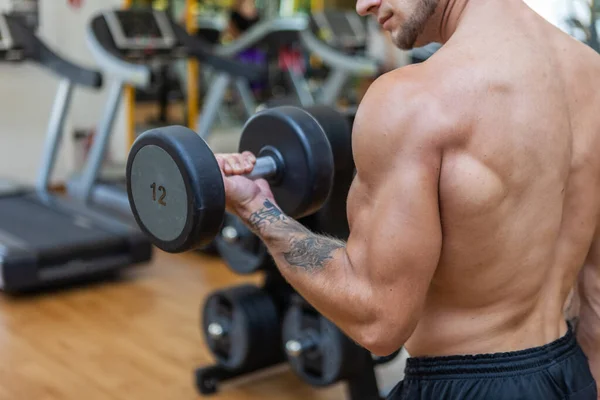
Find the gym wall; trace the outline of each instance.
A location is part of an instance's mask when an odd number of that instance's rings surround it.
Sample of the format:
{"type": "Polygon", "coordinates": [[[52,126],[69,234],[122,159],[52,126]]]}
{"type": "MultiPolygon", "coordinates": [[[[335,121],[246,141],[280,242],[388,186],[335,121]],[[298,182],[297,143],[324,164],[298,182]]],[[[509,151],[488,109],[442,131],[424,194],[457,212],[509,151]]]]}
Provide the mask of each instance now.
{"type": "MultiPolygon", "coordinates": [[[[28,183],[34,183],[41,156],[48,120],[58,82],[57,78],[44,69],[27,63],[20,65],[8,65],[0,63],[0,145],[0,178],[6,177],[28,183]]],[[[108,7],[121,5],[121,0],[83,0],[80,8],[72,8],[67,0],[39,0],[39,34],[54,50],[77,63],[90,67],[96,67],[95,62],[85,44],[85,31],[89,18],[97,11],[108,7]]],[[[99,120],[106,97],[106,90],[94,91],[89,89],[77,88],[74,93],[70,114],[67,120],[65,133],[53,182],[62,182],[73,173],[75,154],[73,143],[73,131],[80,128],[87,129],[94,128],[99,120]]],[[[124,118],[123,111],[115,125],[116,133],[112,143],[111,151],[121,158],[125,156],[124,118]]],[[[0,10],[5,11],[10,7],[11,0],[0,0],[0,10]]]]}

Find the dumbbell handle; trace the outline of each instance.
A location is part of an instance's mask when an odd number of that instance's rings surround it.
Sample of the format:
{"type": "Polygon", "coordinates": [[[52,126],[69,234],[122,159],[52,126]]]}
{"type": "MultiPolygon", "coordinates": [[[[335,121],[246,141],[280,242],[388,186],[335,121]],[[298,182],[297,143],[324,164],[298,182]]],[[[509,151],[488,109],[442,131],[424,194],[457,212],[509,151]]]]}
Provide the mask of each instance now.
{"type": "Polygon", "coordinates": [[[270,156],[262,156],[257,158],[253,169],[250,173],[245,175],[248,179],[256,180],[259,179],[267,179],[275,176],[278,172],[278,164],[274,157],[270,156]]]}
{"type": "Polygon", "coordinates": [[[311,350],[317,347],[317,342],[309,337],[305,337],[297,340],[290,340],[286,342],[285,347],[286,353],[291,357],[295,358],[299,357],[306,352],[311,350]]]}
{"type": "Polygon", "coordinates": [[[226,334],[227,336],[227,332],[224,326],[218,323],[214,322],[208,325],[208,333],[211,338],[215,340],[216,340],[223,338],[226,334]]]}

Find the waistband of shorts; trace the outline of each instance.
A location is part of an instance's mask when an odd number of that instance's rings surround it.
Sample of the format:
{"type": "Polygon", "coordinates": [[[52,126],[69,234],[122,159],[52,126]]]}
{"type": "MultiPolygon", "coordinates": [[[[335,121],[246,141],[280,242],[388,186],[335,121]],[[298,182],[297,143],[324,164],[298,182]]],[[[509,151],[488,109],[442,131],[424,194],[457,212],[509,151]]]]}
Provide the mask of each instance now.
{"type": "Polygon", "coordinates": [[[526,373],[541,369],[569,356],[579,348],[572,327],[568,323],[568,331],[564,336],[552,342],[542,346],[518,351],[501,353],[469,355],[408,358],[404,377],[417,379],[425,377],[433,377],[442,378],[446,375],[483,375],[509,373],[526,373]]]}

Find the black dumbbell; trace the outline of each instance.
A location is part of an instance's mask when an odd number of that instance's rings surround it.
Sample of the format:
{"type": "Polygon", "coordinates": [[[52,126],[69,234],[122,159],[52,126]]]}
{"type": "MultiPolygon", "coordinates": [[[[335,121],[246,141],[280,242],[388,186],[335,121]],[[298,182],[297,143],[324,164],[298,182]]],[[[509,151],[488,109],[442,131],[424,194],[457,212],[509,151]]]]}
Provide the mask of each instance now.
{"type": "MultiPolygon", "coordinates": [[[[136,222],[156,246],[165,251],[175,253],[197,249],[210,243],[222,228],[225,211],[225,194],[222,176],[213,152],[202,138],[190,129],[179,126],[152,129],[140,135],[134,144],[128,157],[126,173],[128,197],[136,222]]],[[[326,201],[330,195],[336,166],[351,157],[351,132],[344,116],[327,107],[302,108],[285,106],[263,111],[250,118],[243,128],[238,151],[250,151],[258,157],[254,170],[247,176],[252,179],[264,178],[268,180],[276,200],[283,212],[296,219],[315,213],[326,201]]]]}
{"type": "Polygon", "coordinates": [[[216,249],[221,256],[223,260],[231,270],[239,274],[251,274],[272,266],[268,259],[269,255],[266,247],[259,237],[252,232],[239,218],[231,214],[226,213],[223,226],[219,234],[214,241],[216,249]]]}
{"type": "Polygon", "coordinates": [[[283,362],[285,358],[282,350],[277,344],[281,339],[281,320],[275,301],[266,291],[252,285],[242,285],[215,292],[207,298],[202,311],[201,322],[206,344],[221,366],[229,370],[235,370],[242,369],[246,370],[262,368],[283,362]]]}
{"type": "Polygon", "coordinates": [[[361,374],[369,364],[365,362],[365,350],[353,342],[336,326],[320,314],[303,299],[296,295],[285,315],[282,327],[282,337],[284,350],[292,371],[304,381],[314,386],[325,387],[361,374]]]}

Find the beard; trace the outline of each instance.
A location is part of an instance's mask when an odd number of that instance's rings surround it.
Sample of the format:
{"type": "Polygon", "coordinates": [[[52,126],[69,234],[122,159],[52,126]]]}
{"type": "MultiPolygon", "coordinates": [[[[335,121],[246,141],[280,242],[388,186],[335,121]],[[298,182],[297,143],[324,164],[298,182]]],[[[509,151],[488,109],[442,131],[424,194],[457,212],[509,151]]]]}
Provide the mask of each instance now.
{"type": "Polygon", "coordinates": [[[411,50],[413,49],[418,38],[423,32],[429,19],[432,17],[436,10],[439,0],[421,0],[420,4],[414,12],[406,20],[399,30],[392,33],[392,40],[397,47],[402,50],[411,50]]]}

